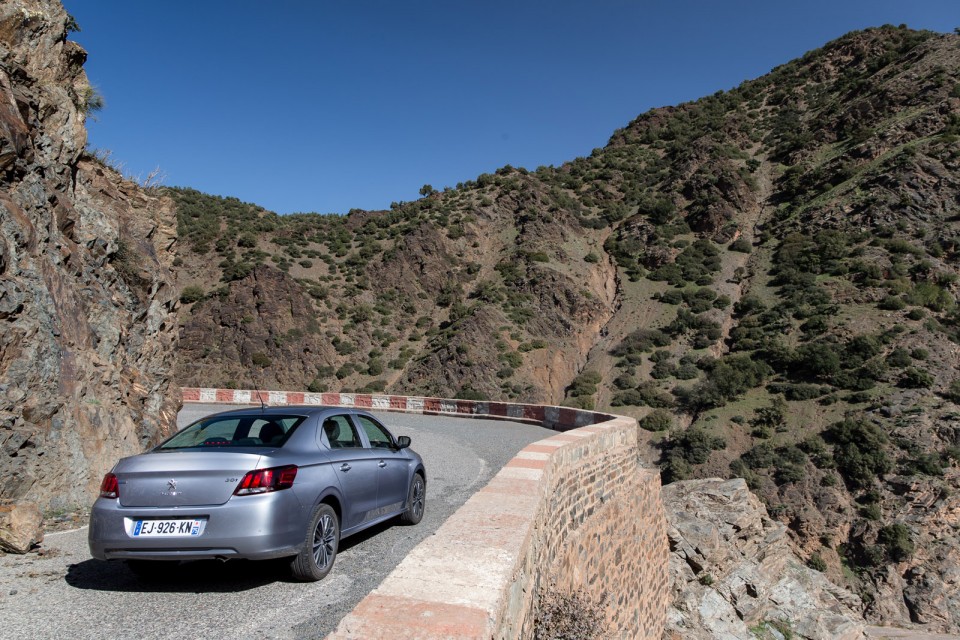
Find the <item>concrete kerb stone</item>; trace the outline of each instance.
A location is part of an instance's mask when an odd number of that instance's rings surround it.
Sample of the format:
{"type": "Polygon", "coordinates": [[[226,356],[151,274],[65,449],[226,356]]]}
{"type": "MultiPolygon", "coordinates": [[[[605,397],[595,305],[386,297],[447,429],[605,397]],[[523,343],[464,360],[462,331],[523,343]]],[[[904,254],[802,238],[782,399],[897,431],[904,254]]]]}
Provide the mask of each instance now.
{"type": "MultiPolygon", "coordinates": [[[[530,634],[537,590],[547,582],[566,539],[577,540],[576,531],[588,521],[579,515],[570,520],[571,506],[577,514],[596,502],[597,491],[602,502],[617,491],[634,486],[633,476],[621,479],[623,472],[610,460],[636,459],[637,428],[636,419],[562,407],[495,402],[366,394],[183,388],[183,401],[230,404],[258,404],[261,397],[271,405],[301,404],[367,408],[375,410],[532,422],[562,432],[527,446],[441,526],[434,535],[420,543],[340,624],[328,639],[377,637],[438,639],[443,638],[518,638],[530,634]]],[[[659,638],[665,621],[669,586],[666,578],[652,581],[657,585],[657,593],[642,590],[642,602],[634,604],[648,622],[644,629],[618,630],[617,634],[641,638],[659,638]]],[[[656,521],[639,524],[655,534],[649,547],[635,552],[666,572],[667,553],[665,521],[657,492],[656,521]]],[[[581,577],[582,567],[564,581],[574,585],[581,577]]],[[[623,618],[618,613],[607,620],[623,618]]],[[[655,469],[642,472],[657,475],[655,469]]]]}

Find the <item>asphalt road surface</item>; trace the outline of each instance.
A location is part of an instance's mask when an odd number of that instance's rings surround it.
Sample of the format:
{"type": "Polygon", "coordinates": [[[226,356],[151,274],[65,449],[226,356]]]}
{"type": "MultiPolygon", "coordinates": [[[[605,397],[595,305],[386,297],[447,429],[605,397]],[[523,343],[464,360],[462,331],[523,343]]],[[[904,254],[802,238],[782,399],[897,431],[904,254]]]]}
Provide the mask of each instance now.
{"type": "MultiPolygon", "coordinates": [[[[344,540],[331,575],[318,583],[292,583],[284,563],[199,561],[182,565],[168,580],[142,583],[120,562],[104,562],[91,559],[86,543],[87,528],[47,535],[40,552],[22,556],[0,555],[0,639],[104,639],[203,638],[207,639],[322,638],[335,628],[339,621],[400,562],[411,549],[428,536],[526,444],[549,436],[552,431],[521,423],[381,412],[379,416],[395,435],[410,435],[413,447],[424,459],[428,476],[426,511],[420,525],[409,527],[387,523],[344,540]]],[[[223,405],[187,405],[179,417],[181,423],[224,409],[223,405]]]]}

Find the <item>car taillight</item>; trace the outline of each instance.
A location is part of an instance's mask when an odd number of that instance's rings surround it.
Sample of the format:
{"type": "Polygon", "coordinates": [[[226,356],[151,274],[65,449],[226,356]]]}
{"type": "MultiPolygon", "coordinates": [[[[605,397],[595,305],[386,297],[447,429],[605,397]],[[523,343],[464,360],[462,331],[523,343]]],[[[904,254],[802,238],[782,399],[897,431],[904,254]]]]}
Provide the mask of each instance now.
{"type": "Polygon", "coordinates": [[[111,499],[117,499],[119,495],[119,486],[117,477],[112,473],[107,473],[103,479],[100,488],[100,497],[111,499]]]}
{"type": "Polygon", "coordinates": [[[234,495],[249,495],[281,490],[290,488],[293,484],[297,473],[298,468],[295,464],[281,467],[255,470],[246,473],[234,491],[234,495]]]}

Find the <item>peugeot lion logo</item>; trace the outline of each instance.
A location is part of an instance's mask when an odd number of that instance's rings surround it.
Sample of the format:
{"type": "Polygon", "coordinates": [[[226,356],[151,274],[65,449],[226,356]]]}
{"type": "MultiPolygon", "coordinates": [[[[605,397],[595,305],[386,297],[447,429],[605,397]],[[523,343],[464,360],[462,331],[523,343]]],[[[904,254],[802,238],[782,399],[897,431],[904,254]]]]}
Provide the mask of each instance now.
{"type": "Polygon", "coordinates": [[[176,479],[170,479],[167,481],[168,491],[164,491],[160,492],[160,495],[167,496],[174,496],[181,495],[182,492],[177,492],[177,483],[176,479]]]}

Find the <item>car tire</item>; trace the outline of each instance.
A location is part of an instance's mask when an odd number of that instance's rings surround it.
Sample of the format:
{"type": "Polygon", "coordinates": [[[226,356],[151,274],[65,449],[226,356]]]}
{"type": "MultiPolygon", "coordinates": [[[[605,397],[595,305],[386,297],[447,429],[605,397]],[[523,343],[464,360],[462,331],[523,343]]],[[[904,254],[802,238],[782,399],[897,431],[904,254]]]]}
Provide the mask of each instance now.
{"type": "Polygon", "coordinates": [[[408,509],[400,517],[401,522],[406,525],[416,525],[421,521],[425,510],[425,482],[421,473],[415,473],[409,489],[408,498],[408,509]]]}
{"type": "Polygon", "coordinates": [[[329,573],[333,566],[339,545],[340,531],[339,520],[335,511],[330,505],[323,503],[316,508],[307,528],[304,544],[301,550],[290,563],[291,572],[294,578],[299,581],[309,582],[321,580],[329,573]]]}
{"type": "Polygon", "coordinates": [[[164,561],[142,560],[131,559],[126,561],[128,568],[141,580],[158,580],[170,578],[180,563],[177,561],[164,561]]]}

